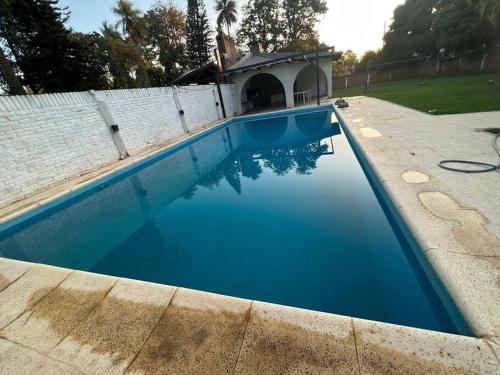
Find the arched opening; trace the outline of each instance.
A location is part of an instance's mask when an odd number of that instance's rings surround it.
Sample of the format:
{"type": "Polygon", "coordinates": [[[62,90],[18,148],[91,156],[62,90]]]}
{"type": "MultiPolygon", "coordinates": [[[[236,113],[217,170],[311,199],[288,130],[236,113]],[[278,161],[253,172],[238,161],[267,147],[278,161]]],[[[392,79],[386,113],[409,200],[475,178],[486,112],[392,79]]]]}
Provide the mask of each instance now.
{"type": "MultiPolygon", "coordinates": [[[[300,105],[312,100],[317,97],[317,81],[316,64],[309,64],[299,72],[294,83],[294,98],[295,106],[300,105]]],[[[327,81],[325,74],[320,67],[319,81],[320,93],[320,97],[328,96],[327,81]]]]}
{"type": "Polygon", "coordinates": [[[286,101],[285,90],[280,80],[271,74],[265,73],[260,73],[251,77],[245,84],[242,89],[241,98],[242,109],[244,113],[252,111],[274,108],[281,108],[286,106],[286,101]]]}

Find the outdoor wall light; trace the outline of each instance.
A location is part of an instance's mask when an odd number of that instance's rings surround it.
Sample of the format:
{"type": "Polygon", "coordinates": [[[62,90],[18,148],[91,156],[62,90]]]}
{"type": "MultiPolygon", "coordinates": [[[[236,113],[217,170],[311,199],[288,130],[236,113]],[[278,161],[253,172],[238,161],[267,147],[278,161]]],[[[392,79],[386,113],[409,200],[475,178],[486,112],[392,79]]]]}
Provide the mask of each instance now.
{"type": "Polygon", "coordinates": [[[110,127],[112,131],[113,132],[115,133],[119,131],[119,126],[115,124],[111,125],[110,127]]]}
{"type": "Polygon", "coordinates": [[[182,110],[179,110],[179,113],[182,117],[184,114],[184,110],[180,109],[182,110]]]}

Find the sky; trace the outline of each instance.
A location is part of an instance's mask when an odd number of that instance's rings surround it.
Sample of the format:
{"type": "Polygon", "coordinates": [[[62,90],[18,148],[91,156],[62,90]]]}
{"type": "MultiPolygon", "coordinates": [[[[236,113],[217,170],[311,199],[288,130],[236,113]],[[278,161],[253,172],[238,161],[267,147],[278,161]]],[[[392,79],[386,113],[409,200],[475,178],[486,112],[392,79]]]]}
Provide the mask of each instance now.
{"type": "MultiPolygon", "coordinates": [[[[350,48],[359,55],[369,50],[381,48],[385,24],[387,28],[391,22],[393,11],[397,5],[402,4],[405,0],[327,0],[329,10],[321,19],[318,26],[321,41],[331,46],[335,46],[336,50],[344,51],[350,48]]],[[[68,7],[71,13],[68,23],[75,31],[88,32],[97,31],[104,20],[115,21],[112,10],[117,0],[60,0],[60,5],[68,7]]],[[[132,0],[136,7],[144,11],[148,9],[157,0],[132,0]]],[[[212,24],[215,24],[215,13],[214,6],[215,0],[205,0],[208,14],[212,24]]],[[[172,0],[171,2],[184,10],[186,6],[187,0],[172,0]]],[[[248,0],[236,0],[239,8],[248,0]]]]}

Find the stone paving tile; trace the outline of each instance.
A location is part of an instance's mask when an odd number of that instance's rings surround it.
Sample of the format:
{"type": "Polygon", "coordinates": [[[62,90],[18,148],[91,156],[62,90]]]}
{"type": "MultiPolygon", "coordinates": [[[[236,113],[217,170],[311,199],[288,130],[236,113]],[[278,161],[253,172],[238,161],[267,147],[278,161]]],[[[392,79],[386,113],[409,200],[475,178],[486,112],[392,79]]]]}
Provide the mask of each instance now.
{"type": "Polygon", "coordinates": [[[499,365],[490,346],[482,340],[463,336],[452,335],[429,331],[358,319],[354,319],[354,324],[361,374],[458,374],[498,374],[499,365]]]}
{"type": "Polygon", "coordinates": [[[111,288],[117,279],[112,277],[76,271],[38,303],[1,331],[0,335],[10,340],[43,352],[51,350],[69,334],[97,305],[111,288]]]}
{"type": "Polygon", "coordinates": [[[0,374],[11,375],[15,374],[18,375],[31,375],[35,374],[40,375],[51,375],[84,374],[81,371],[68,365],[40,354],[34,351],[3,339],[0,339],[0,374]]]}
{"type": "Polygon", "coordinates": [[[165,312],[159,323],[126,373],[131,374],[169,373],[176,374],[233,374],[249,316],[251,301],[185,289],[178,289],[170,305],[165,312]]]}
{"type": "Polygon", "coordinates": [[[0,292],[0,330],[14,320],[22,313],[31,308],[42,298],[49,293],[71,273],[71,270],[41,265],[35,265],[16,281],[8,286],[0,292]]]}
{"type": "Polygon", "coordinates": [[[253,302],[251,315],[236,368],[235,374],[280,374],[291,373],[300,374],[304,373],[317,374],[358,374],[359,370],[357,361],[355,343],[351,318],[257,302],[253,302]]]}
{"type": "Polygon", "coordinates": [[[176,288],[142,282],[122,279],[115,285],[111,291],[86,320],[76,328],[51,352],[50,356],[61,360],[89,373],[116,374],[121,374],[134,358],[156,325],[169,303],[176,288]]]}
{"type": "Polygon", "coordinates": [[[0,259],[0,291],[4,289],[13,282],[20,277],[31,268],[33,264],[17,261],[5,259],[0,259]]]}
{"type": "Polygon", "coordinates": [[[486,336],[500,336],[500,289],[499,285],[500,275],[500,259],[488,257],[475,257],[463,254],[431,249],[426,253],[434,268],[438,273],[449,291],[454,298],[455,302],[464,314],[475,334],[481,337],[486,336]]]}

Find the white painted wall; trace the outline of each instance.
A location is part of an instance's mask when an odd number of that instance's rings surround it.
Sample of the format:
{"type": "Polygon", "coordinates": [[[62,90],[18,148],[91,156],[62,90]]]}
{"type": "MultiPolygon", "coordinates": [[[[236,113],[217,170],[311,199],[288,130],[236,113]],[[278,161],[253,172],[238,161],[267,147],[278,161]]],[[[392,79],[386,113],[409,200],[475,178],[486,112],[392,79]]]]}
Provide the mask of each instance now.
{"type": "MultiPolygon", "coordinates": [[[[284,63],[269,67],[261,67],[259,72],[256,70],[251,70],[244,73],[237,73],[231,76],[234,85],[233,89],[235,94],[234,101],[239,113],[243,113],[243,109],[241,103],[245,100],[242,100],[242,95],[243,89],[246,83],[251,77],[260,73],[268,73],[273,75],[280,80],[284,87],[286,99],[286,105],[289,109],[295,107],[293,91],[294,93],[293,87],[298,75],[302,70],[311,64],[307,62],[295,61],[292,63],[284,63]]],[[[327,84],[327,96],[332,97],[332,69],[331,60],[328,58],[321,58],[319,65],[326,78],[327,84]]]]}
{"type": "MultiPolygon", "coordinates": [[[[130,155],[135,154],[150,147],[170,141],[185,134],[178,111],[173,98],[173,88],[152,88],[148,89],[97,91],[94,98],[89,92],[0,97],[0,207],[4,206],[63,181],[78,176],[119,159],[119,154],[110,130],[104,121],[96,100],[105,102],[115,123],[120,127],[119,133],[130,155]]],[[[217,90],[215,86],[205,86],[178,88],[178,97],[185,114],[187,127],[191,131],[207,126],[222,118],[222,108],[216,106],[217,90]]],[[[228,118],[235,114],[234,95],[231,85],[221,85],[228,118]]]]}

